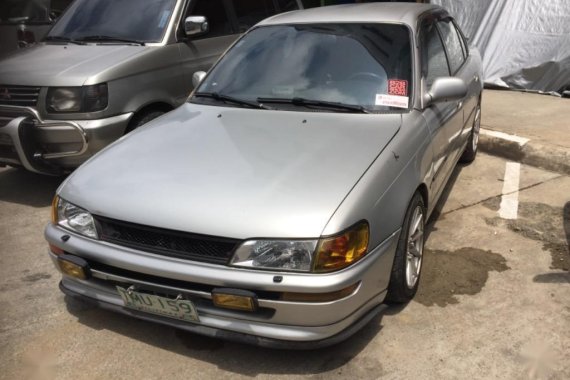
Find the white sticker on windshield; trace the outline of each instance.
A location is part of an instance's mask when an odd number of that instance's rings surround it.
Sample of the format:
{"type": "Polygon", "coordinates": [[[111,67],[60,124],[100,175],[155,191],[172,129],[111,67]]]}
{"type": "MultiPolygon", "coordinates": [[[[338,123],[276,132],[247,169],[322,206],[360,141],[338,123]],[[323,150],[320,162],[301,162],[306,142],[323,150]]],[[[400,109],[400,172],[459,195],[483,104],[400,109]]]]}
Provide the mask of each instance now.
{"type": "Polygon", "coordinates": [[[384,106],[388,106],[400,108],[408,108],[409,104],[409,97],[405,96],[390,95],[380,94],[376,94],[375,105],[384,106]]]}
{"type": "Polygon", "coordinates": [[[164,28],[167,22],[170,15],[170,11],[168,10],[163,10],[161,18],[159,22],[158,28],[164,28]]]}

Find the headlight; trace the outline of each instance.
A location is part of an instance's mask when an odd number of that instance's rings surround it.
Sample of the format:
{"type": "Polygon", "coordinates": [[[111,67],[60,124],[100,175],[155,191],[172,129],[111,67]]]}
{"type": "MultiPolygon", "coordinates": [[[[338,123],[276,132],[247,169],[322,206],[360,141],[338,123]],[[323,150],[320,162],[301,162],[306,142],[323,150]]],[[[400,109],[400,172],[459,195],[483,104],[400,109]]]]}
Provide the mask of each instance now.
{"type": "Polygon", "coordinates": [[[317,240],[288,241],[282,240],[251,240],[244,243],[239,247],[232,258],[231,265],[235,266],[259,268],[262,269],[276,269],[294,271],[310,271],[312,258],[314,252],[317,244],[317,240]]]}
{"type": "Polygon", "coordinates": [[[98,236],[93,217],[89,212],[62,199],[57,196],[54,199],[52,206],[52,222],[61,226],[88,237],[97,239],[98,236]]]}
{"type": "Polygon", "coordinates": [[[312,240],[252,240],[244,242],[236,251],[230,263],[233,266],[279,270],[307,272],[330,272],[342,269],[354,263],[360,259],[367,253],[369,236],[369,228],[367,222],[360,222],[348,230],[338,235],[312,240]]]}
{"type": "Polygon", "coordinates": [[[108,88],[106,83],[97,85],[78,87],[71,87],[49,88],[47,95],[47,103],[46,105],[48,112],[62,113],[79,112],[93,112],[102,110],[106,108],[108,104],[108,88]]]}

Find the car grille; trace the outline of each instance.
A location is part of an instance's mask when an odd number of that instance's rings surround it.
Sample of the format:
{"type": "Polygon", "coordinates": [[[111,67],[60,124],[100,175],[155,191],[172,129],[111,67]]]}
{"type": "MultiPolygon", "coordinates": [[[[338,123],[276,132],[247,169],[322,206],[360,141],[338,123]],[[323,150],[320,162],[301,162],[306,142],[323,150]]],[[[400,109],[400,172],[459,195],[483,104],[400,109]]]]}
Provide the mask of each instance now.
{"type": "Polygon", "coordinates": [[[193,234],[177,231],[163,229],[141,225],[95,216],[100,239],[107,242],[161,255],[203,262],[218,264],[226,264],[230,258],[239,241],[230,239],[193,234]]]}
{"type": "Polygon", "coordinates": [[[0,85],[0,105],[30,106],[36,106],[39,97],[40,87],[20,86],[14,86],[0,85]]]}

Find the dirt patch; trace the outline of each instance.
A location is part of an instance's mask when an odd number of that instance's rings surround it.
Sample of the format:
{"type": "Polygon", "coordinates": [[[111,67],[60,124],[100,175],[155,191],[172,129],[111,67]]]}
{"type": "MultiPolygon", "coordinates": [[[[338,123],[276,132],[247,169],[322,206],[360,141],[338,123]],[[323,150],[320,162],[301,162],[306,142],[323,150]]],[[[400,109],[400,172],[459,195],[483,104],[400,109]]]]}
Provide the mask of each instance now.
{"type": "Polygon", "coordinates": [[[534,240],[539,241],[543,243],[543,249],[549,251],[551,255],[551,269],[558,269],[570,271],[570,207],[568,203],[564,208],[553,207],[547,204],[527,202],[529,203],[519,203],[518,220],[503,220],[499,218],[487,218],[485,222],[489,225],[495,226],[502,222],[512,231],[525,237],[534,240]]]}
{"type": "Polygon", "coordinates": [[[52,277],[51,274],[45,273],[37,273],[35,274],[29,275],[22,278],[23,281],[28,282],[35,282],[46,279],[50,279],[52,277]]]}
{"type": "Polygon", "coordinates": [[[459,302],[455,295],[474,295],[480,292],[486,283],[490,271],[502,272],[510,268],[506,264],[505,258],[499,254],[474,248],[463,248],[456,251],[425,250],[421,282],[414,300],[426,306],[438,305],[442,307],[459,302]]]}
{"type": "Polygon", "coordinates": [[[483,206],[489,209],[494,211],[498,211],[500,208],[501,198],[499,195],[498,197],[494,197],[486,200],[481,203],[483,206]]]}

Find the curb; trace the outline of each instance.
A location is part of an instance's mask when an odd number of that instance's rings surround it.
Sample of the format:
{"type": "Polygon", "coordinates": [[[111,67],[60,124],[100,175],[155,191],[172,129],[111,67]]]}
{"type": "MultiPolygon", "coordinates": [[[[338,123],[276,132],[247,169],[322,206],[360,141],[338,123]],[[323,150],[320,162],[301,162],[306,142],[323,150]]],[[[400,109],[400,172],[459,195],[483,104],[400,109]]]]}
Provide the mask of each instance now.
{"type": "Polygon", "coordinates": [[[481,128],[480,132],[479,149],[484,152],[528,165],[533,166],[567,175],[570,175],[570,150],[559,146],[554,145],[537,143],[527,138],[487,129],[481,128]]]}

